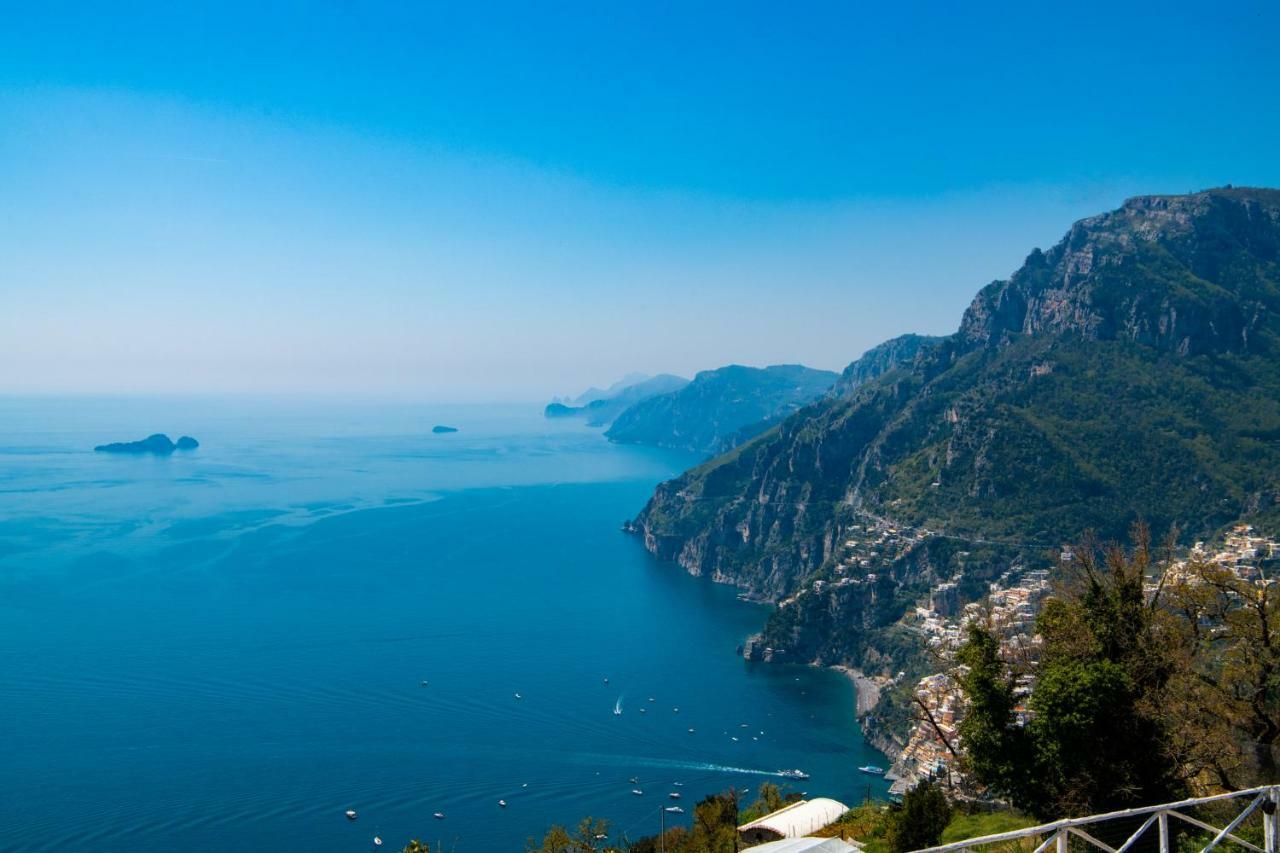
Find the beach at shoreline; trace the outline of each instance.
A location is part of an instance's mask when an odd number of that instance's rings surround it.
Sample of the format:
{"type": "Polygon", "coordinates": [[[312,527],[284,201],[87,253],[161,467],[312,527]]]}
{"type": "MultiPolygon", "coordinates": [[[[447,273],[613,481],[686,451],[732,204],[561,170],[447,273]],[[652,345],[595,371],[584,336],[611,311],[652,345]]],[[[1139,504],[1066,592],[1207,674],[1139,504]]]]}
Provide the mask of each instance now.
{"type": "Polygon", "coordinates": [[[882,687],[878,681],[868,677],[857,668],[836,664],[828,668],[841,672],[854,683],[856,694],[856,714],[859,720],[875,709],[879,702],[882,687]]]}

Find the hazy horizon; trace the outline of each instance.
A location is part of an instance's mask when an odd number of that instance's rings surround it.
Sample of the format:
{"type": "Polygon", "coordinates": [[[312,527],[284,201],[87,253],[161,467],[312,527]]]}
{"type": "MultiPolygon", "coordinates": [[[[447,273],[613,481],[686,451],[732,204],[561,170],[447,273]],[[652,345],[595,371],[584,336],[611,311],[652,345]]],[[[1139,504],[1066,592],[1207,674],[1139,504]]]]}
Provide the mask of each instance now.
{"type": "Polygon", "coordinates": [[[1280,182],[1280,165],[1259,140],[1280,140],[1274,87],[1280,62],[1269,46],[1280,12],[1257,3],[1201,20],[1192,9],[1167,9],[1159,16],[1084,5],[1069,19],[1036,10],[852,10],[832,5],[789,16],[700,10],[580,9],[553,20],[515,5],[498,10],[314,9],[304,15],[230,7],[211,12],[145,6],[65,17],[32,8],[13,12],[0,42],[0,393],[350,394],[439,401],[537,401],[607,385],[629,372],[692,374],[727,364],[799,363],[839,371],[866,349],[899,333],[950,334],[978,288],[1015,270],[1032,248],[1052,246],[1076,219],[1113,208],[1129,195],[1280,182]]]}

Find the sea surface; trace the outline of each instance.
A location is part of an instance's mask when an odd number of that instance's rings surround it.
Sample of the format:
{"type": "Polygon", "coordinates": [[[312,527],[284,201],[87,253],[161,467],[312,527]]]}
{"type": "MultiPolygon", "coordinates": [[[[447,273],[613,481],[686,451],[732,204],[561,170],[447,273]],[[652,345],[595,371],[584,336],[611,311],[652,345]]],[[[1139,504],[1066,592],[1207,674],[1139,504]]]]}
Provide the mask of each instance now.
{"type": "Polygon", "coordinates": [[[517,851],[551,824],[602,816],[631,838],[654,833],[674,791],[687,812],[670,820],[687,823],[697,798],[732,785],[753,794],[781,768],[802,768],[813,777],[789,787],[854,803],[886,786],[855,768],[884,761],[856,731],[853,685],[837,672],[743,662],[734,649],[765,620],[766,609],[737,601],[733,591],[654,560],[619,525],[642,507],[654,485],[698,461],[686,454],[614,445],[578,421],[547,421],[536,406],[411,406],[266,399],[85,399],[0,399],[0,849],[361,851],[379,835],[393,851],[415,836],[458,851],[517,851]],[[94,454],[93,445],[154,433],[195,435],[200,449],[161,458],[94,454]],[[431,434],[438,422],[458,427],[457,434],[431,434]]]}

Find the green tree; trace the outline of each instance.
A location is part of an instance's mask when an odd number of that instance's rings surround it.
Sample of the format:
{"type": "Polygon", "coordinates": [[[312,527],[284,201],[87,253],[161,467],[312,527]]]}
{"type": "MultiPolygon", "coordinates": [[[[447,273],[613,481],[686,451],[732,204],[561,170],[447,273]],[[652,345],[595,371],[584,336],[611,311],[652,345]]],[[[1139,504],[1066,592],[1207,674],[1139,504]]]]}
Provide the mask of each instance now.
{"type": "Polygon", "coordinates": [[[886,837],[892,850],[898,853],[926,848],[937,844],[952,815],[952,808],[941,786],[931,779],[925,779],[905,794],[901,808],[892,812],[886,828],[886,837]]]}
{"type": "Polygon", "coordinates": [[[752,804],[741,816],[742,822],[752,820],[782,808],[787,802],[779,786],[771,782],[764,782],[759,788],[757,798],[752,804]]]}
{"type": "Polygon", "coordinates": [[[430,853],[429,845],[417,839],[413,839],[403,848],[402,853],[430,853]]]}
{"type": "Polygon", "coordinates": [[[1149,534],[1141,525],[1134,530],[1132,551],[1114,545],[1101,550],[1090,542],[1075,550],[1072,581],[1046,603],[1036,623],[1043,640],[1035,688],[1030,699],[1031,719],[1023,730],[1014,718],[1016,668],[1002,658],[997,638],[980,626],[972,626],[958,659],[970,668],[961,681],[971,708],[960,729],[972,776],[1022,809],[1043,818],[1092,813],[1177,799],[1187,789],[1162,703],[1179,668],[1158,612],[1158,596],[1148,600],[1143,591],[1152,562],[1149,534]]]}
{"type": "Polygon", "coordinates": [[[695,806],[693,824],[688,837],[680,849],[681,853],[735,853],[738,819],[738,800],[736,791],[731,790],[725,793],[707,796],[695,806]]]}

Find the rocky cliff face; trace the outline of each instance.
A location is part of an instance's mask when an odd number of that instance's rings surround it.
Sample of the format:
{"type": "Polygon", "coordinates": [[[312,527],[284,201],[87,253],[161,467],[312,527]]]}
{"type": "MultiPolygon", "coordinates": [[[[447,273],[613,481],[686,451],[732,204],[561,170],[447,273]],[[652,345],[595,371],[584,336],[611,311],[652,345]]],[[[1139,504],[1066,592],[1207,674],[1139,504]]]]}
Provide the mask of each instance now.
{"type": "Polygon", "coordinates": [[[1273,271],[1280,249],[1276,191],[1263,190],[1222,190],[1185,196],[1141,197],[1129,200],[1121,209],[1076,223],[1065,238],[1046,254],[1036,249],[1011,279],[984,287],[962,320],[959,338],[969,346],[998,344],[1020,335],[1072,335],[1093,340],[1126,340],[1184,355],[1251,351],[1267,345],[1256,338],[1277,306],[1273,271]]]}
{"type": "MultiPolygon", "coordinates": [[[[965,314],[956,336],[921,344],[876,380],[849,382],[846,390],[802,409],[769,432],[661,486],[634,523],[649,549],[697,574],[705,574],[777,601],[828,572],[838,556],[843,527],[853,518],[901,521],[964,541],[983,543],[1015,559],[1075,539],[1087,526],[1118,534],[1138,515],[1158,527],[1179,522],[1185,531],[1203,532],[1241,517],[1280,518],[1280,191],[1225,189],[1177,197],[1146,197],[1128,201],[1121,209],[1077,223],[1059,244],[1046,252],[1034,251],[1012,278],[984,287],[965,314]]],[[[843,626],[838,618],[816,633],[799,628],[806,648],[854,648],[828,637],[843,626]]],[[[905,596],[913,586],[909,567],[894,582],[905,596]]],[[[956,564],[932,565],[944,578],[956,564]]]]}
{"type": "Polygon", "coordinates": [[[847,396],[863,385],[893,370],[912,366],[920,354],[943,342],[945,338],[913,334],[905,334],[885,342],[869,350],[847,367],[831,390],[831,396],[838,397],[847,396]]]}

